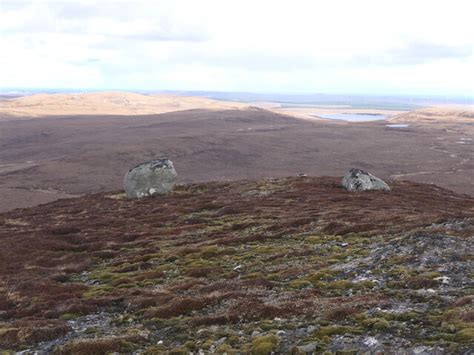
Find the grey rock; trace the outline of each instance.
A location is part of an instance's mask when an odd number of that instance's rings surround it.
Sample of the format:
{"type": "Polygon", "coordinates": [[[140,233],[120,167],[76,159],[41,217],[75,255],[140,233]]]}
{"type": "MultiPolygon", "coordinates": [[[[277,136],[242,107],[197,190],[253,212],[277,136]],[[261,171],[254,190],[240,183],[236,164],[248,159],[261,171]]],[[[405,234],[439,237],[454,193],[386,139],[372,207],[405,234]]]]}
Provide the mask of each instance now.
{"type": "Polygon", "coordinates": [[[140,198],[166,194],[173,189],[177,177],[177,173],[171,161],[165,157],[140,164],[129,170],[125,175],[123,183],[126,194],[130,198],[140,198]]]}
{"type": "Polygon", "coordinates": [[[308,326],[307,330],[308,334],[311,334],[316,331],[320,329],[320,326],[318,325],[311,325],[309,326],[308,326]]]}
{"type": "Polygon", "coordinates": [[[252,339],[254,337],[256,337],[260,335],[260,332],[256,330],[254,330],[251,335],[252,339]]]}
{"type": "Polygon", "coordinates": [[[307,336],[307,332],[306,328],[298,328],[294,331],[295,337],[299,338],[307,336]]]}
{"type": "Polygon", "coordinates": [[[227,337],[223,337],[219,339],[214,343],[215,347],[217,347],[223,344],[224,344],[227,339],[227,337]]]}
{"type": "Polygon", "coordinates": [[[310,343],[305,345],[299,346],[298,345],[298,350],[303,353],[308,354],[309,352],[309,354],[313,353],[316,349],[317,347],[317,343],[310,343]]]}
{"type": "Polygon", "coordinates": [[[342,182],[343,187],[350,191],[356,191],[379,190],[390,191],[390,188],[387,183],[371,174],[360,169],[356,169],[352,168],[344,175],[342,182]]]}

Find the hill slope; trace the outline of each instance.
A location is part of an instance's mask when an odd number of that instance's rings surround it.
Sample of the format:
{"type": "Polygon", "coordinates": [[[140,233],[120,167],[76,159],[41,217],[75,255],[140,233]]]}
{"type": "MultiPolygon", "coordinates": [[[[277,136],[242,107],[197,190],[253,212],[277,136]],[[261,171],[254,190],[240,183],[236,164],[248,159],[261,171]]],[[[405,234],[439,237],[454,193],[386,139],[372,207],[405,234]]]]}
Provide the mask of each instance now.
{"type": "Polygon", "coordinates": [[[206,98],[169,95],[162,94],[158,95],[147,95],[125,92],[98,92],[96,93],[72,94],[39,94],[6,100],[0,100],[0,120],[3,116],[7,118],[18,117],[25,118],[47,116],[76,115],[137,115],[154,114],[199,108],[204,109],[216,109],[247,108],[248,105],[237,103],[218,101],[206,98]]]}
{"type": "Polygon", "coordinates": [[[173,349],[177,351],[239,351],[265,354],[273,350],[281,353],[348,349],[389,352],[405,350],[409,353],[465,353],[472,348],[474,322],[473,269],[474,199],[433,186],[407,182],[392,182],[392,192],[348,193],[340,187],[340,178],[314,178],[307,177],[184,185],[179,186],[169,195],[158,199],[128,200],[120,193],[97,194],[75,199],[66,199],[29,209],[11,211],[0,215],[0,349],[38,349],[66,354],[98,354],[110,351],[124,352],[141,349],[156,354],[173,349]]]}
{"type": "Polygon", "coordinates": [[[390,118],[388,121],[395,122],[434,123],[438,122],[457,123],[474,123],[474,111],[473,107],[468,106],[466,107],[431,107],[396,115],[390,118]]]}
{"type": "Polygon", "coordinates": [[[131,116],[70,116],[0,122],[0,212],[17,207],[26,207],[53,199],[73,195],[121,189],[124,172],[143,161],[166,155],[175,163],[180,183],[263,178],[267,176],[280,177],[305,173],[311,175],[341,175],[350,167],[355,166],[369,170],[380,177],[431,183],[462,193],[474,194],[474,141],[474,126],[467,124],[410,124],[409,128],[395,129],[386,127],[384,122],[376,122],[353,124],[338,124],[301,120],[260,109],[230,110],[190,110],[153,115],[131,116]]]}

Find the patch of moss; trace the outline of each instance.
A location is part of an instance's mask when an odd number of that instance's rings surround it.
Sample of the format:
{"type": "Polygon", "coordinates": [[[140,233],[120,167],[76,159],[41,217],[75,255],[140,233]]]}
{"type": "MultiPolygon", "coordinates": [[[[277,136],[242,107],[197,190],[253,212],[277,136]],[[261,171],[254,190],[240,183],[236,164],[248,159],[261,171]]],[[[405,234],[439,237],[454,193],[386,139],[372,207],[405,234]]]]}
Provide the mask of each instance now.
{"type": "Polygon", "coordinates": [[[408,321],[412,321],[418,319],[420,315],[416,312],[412,311],[408,311],[410,312],[407,312],[396,314],[393,315],[393,319],[397,321],[401,321],[403,322],[408,321]]]}
{"type": "Polygon", "coordinates": [[[236,352],[236,351],[233,347],[228,344],[226,344],[224,343],[217,347],[217,348],[215,351],[215,353],[220,354],[226,354],[230,355],[231,354],[235,354],[236,352]]]}
{"type": "Polygon", "coordinates": [[[275,248],[271,246],[267,245],[262,245],[255,247],[253,250],[254,253],[261,254],[267,254],[275,252],[275,248]]]}
{"type": "Polygon", "coordinates": [[[208,246],[203,248],[202,247],[200,254],[202,258],[210,258],[214,257],[219,254],[220,248],[216,246],[208,246]]]}
{"type": "Polygon", "coordinates": [[[278,347],[278,338],[274,335],[266,335],[268,336],[257,337],[252,340],[252,354],[257,355],[267,355],[274,351],[276,351],[278,347]]]}
{"type": "Polygon", "coordinates": [[[242,279],[258,279],[263,278],[263,275],[259,272],[252,272],[254,273],[250,273],[242,276],[242,279]]]}
{"type": "Polygon", "coordinates": [[[385,330],[390,328],[390,322],[383,318],[368,318],[364,320],[363,319],[362,323],[366,328],[376,330],[385,330]]]}
{"type": "Polygon", "coordinates": [[[61,315],[60,318],[64,320],[71,320],[76,318],[80,316],[79,314],[73,313],[65,313],[61,315]]]}
{"type": "Polygon", "coordinates": [[[324,326],[314,333],[315,338],[323,339],[326,337],[330,337],[334,335],[343,334],[359,334],[363,333],[362,329],[358,327],[351,326],[333,325],[327,325],[329,326],[324,326]]]}
{"type": "Polygon", "coordinates": [[[328,281],[332,279],[337,273],[338,272],[331,270],[327,269],[323,269],[317,272],[313,273],[312,273],[307,276],[306,275],[306,279],[314,285],[316,286],[316,284],[320,281],[328,281]]]}
{"type": "Polygon", "coordinates": [[[100,285],[98,286],[93,286],[87,291],[83,293],[83,297],[86,299],[91,299],[105,295],[110,292],[111,292],[115,289],[113,286],[105,285],[100,285]]]}
{"type": "Polygon", "coordinates": [[[96,327],[90,327],[85,330],[86,335],[87,334],[97,334],[100,330],[100,328],[96,327]]]}
{"type": "Polygon", "coordinates": [[[459,331],[456,335],[456,340],[463,343],[473,343],[474,341],[474,327],[470,327],[472,328],[466,328],[459,331]]]}
{"type": "Polygon", "coordinates": [[[323,242],[325,240],[320,236],[308,236],[310,237],[306,237],[305,240],[306,243],[314,244],[318,244],[323,242]]]}
{"type": "Polygon", "coordinates": [[[289,284],[290,287],[293,288],[300,289],[312,286],[312,284],[310,281],[302,279],[295,279],[297,280],[292,280],[289,284]]]}
{"type": "Polygon", "coordinates": [[[347,280],[336,280],[338,281],[328,282],[325,284],[325,288],[336,290],[347,290],[353,288],[355,288],[353,283],[347,280]]]}

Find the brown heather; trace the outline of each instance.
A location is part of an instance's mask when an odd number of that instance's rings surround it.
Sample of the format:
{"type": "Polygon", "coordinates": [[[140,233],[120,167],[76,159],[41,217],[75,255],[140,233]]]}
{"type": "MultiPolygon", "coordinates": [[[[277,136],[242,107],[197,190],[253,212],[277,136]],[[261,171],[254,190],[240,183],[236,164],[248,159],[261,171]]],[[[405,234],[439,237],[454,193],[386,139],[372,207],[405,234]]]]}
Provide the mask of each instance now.
{"type": "MultiPolygon", "coordinates": [[[[280,351],[289,351],[290,342],[317,342],[322,349],[327,349],[337,334],[392,334],[420,344],[426,341],[461,351],[470,341],[470,330],[473,326],[472,294],[461,287],[450,291],[450,302],[425,300],[418,290],[441,287],[436,268],[429,265],[418,267],[418,255],[390,254],[391,247],[411,242],[411,236],[444,235],[462,242],[472,241],[474,224],[449,229],[444,222],[466,220],[474,216],[474,199],[438,187],[410,182],[393,182],[391,192],[348,193],[340,187],[338,177],[308,178],[295,178],[196,184],[177,187],[173,193],[156,199],[130,200],[104,193],[63,200],[28,209],[15,210],[0,215],[0,349],[44,348],[42,341],[54,341],[48,350],[63,354],[125,352],[141,349],[150,353],[189,351],[197,347],[209,350],[218,338],[227,337],[222,349],[251,352],[252,346],[267,347],[250,336],[255,327],[267,335],[283,328],[288,335],[296,327],[316,325],[319,330],[300,340],[295,338],[276,344],[272,337],[269,348],[280,346],[280,351]],[[386,313],[374,315],[377,309],[387,309],[403,301],[428,304],[425,315],[414,313],[404,317],[386,313]],[[369,270],[382,281],[358,281],[359,270],[369,270]],[[79,333],[73,329],[74,324],[86,324],[87,332],[79,333]],[[386,250],[382,257],[367,258],[376,250],[386,250]],[[361,267],[348,267],[355,259],[361,267]],[[412,321],[406,330],[400,324],[412,321]],[[431,337],[421,336],[423,328],[431,337]]],[[[463,264],[472,261],[472,250],[461,250],[463,264]]]]}

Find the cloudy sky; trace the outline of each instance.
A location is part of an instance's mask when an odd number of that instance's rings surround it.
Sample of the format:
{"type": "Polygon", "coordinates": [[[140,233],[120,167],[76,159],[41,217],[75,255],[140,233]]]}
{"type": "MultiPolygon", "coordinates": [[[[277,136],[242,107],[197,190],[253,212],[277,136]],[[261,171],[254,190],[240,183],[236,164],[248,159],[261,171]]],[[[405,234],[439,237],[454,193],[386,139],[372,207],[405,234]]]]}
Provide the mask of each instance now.
{"type": "Polygon", "coordinates": [[[472,19],[474,4],[473,0],[389,0],[311,0],[258,0],[135,0],[131,1],[83,0],[0,0],[0,87],[154,90],[204,90],[294,93],[401,94],[467,96],[474,95],[474,41],[472,19]]]}

